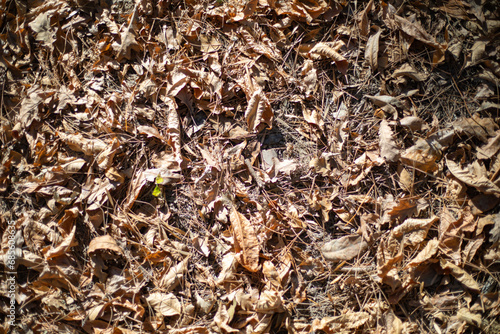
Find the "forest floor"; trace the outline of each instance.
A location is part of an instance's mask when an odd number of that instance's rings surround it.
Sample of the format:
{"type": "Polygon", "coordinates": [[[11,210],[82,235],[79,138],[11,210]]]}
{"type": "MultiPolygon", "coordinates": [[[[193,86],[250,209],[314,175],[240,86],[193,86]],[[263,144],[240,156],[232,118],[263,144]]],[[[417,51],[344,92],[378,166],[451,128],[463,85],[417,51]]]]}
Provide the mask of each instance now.
{"type": "Polygon", "coordinates": [[[373,1],[311,0],[93,0],[2,0],[0,8],[0,122],[0,232],[2,236],[0,296],[0,333],[402,333],[500,333],[500,8],[495,1],[473,0],[373,1]]]}

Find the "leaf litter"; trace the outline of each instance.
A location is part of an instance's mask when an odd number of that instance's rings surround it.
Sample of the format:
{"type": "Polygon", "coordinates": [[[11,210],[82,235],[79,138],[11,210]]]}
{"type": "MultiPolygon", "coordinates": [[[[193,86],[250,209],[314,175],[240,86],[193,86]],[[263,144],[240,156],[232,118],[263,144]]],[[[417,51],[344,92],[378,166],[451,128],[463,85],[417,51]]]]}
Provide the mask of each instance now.
{"type": "MultiPolygon", "coordinates": [[[[7,1],[0,10],[1,39],[0,74],[1,81],[0,226],[2,233],[1,264],[7,273],[8,256],[14,254],[17,289],[15,323],[0,322],[1,332],[143,333],[438,333],[499,332],[500,278],[500,176],[498,8],[492,2],[456,0],[420,3],[406,2],[397,7],[382,1],[156,1],[52,1],[44,2],[7,1]],[[15,226],[13,254],[7,226],[15,226]]],[[[2,315],[8,312],[8,286],[2,283],[2,315]]]]}

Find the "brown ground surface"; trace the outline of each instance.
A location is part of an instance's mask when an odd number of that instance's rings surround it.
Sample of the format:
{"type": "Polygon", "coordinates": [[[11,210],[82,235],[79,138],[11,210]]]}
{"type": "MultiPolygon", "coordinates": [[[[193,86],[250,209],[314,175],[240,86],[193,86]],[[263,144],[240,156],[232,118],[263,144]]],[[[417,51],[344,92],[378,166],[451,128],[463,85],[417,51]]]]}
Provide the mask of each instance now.
{"type": "Polygon", "coordinates": [[[0,216],[1,247],[0,333],[500,333],[500,130],[500,10],[495,1],[415,1],[235,0],[196,1],[102,0],[2,1],[0,7],[0,85],[1,89],[0,216]],[[9,323],[9,277],[15,277],[15,322],[9,323]]]}

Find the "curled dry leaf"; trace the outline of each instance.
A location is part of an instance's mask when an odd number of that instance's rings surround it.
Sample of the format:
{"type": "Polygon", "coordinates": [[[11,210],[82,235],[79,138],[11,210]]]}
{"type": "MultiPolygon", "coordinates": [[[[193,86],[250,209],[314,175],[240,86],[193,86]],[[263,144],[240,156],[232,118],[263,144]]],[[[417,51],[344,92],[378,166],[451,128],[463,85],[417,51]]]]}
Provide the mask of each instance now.
{"type": "Polygon", "coordinates": [[[219,301],[219,305],[218,310],[213,319],[213,323],[212,324],[216,326],[219,330],[219,332],[223,332],[220,330],[223,330],[228,333],[237,333],[240,331],[237,329],[233,328],[228,324],[232,321],[234,314],[234,306],[230,307],[229,310],[227,308],[225,304],[219,301]]]}
{"type": "Polygon", "coordinates": [[[431,239],[426,245],[417,255],[417,256],[410,261],[407,266],[407,268],[415,267],[421,264],[434,257],[438,251],[439,241],[438,239],[431,239]]]}
{"type": "Polygon", "coordinates": [[[320,128],[320,129],[323,128],[324,124],[323,118],[322,118],[320,113],[315,109],[310,109],[304,106],[303,105],[302,110],[304,118],[309,124],[313,124],[320,128]]]}
{"type": "Polygon", "coordinates": [[[396,238],[402,237],[404,235],[406,241],[412,245],[416,245],[422,242],[425,238],[430,228],[433,224],[440,219],[436,216],[428,219],[407,219],[400,225],[394,228],[391,233],[391,237],[396,238]]]}
{"type": "Polygon", "coordinates": [[[460,309],[459,309],[457,313],[457,319],[460,321],[464,321],[469,324],[479,328],[481,327],[482,319],[481,314],[473,313],[466,308],[465,307],[460,309]]]}
{"type": "Polygon", "coordinates": [[[492,118],[481,118],[479,114],[477,113],[470,118],[466,118],[460,119],[452,123],[455,132],[456,130],[459,134],[463,134],[480,139],[482,142],[487,143],[489,137],[493,137],[496,136],[496,131],[499,127],[496,123],[492,118]]]}
{"type": "Polygon", "coordinates": [[[478,153],[478,158],[481,159],[489,159],[493,157],[500,149],[500,131],[497,131],[497,135],[496,136],[489,139],[488,143],[477,149],[478,153]]]}
{"type": "Polygon", "coordinates": [[[365,97],[370,99],[376,106],[383,107],[389,105],[395,107],[403,107],[403,104],[399,98],[393,96],[387,95],[378,95],[374,96],[370,95],[365,95],[365,97]]]}
{"type": "Polygon", "coordinates": [[[486,194],[492,194],[500,196],[500,188],[496,184],[489,180],[485,166],[477,160],[469,164],[462,167],[457,163],[450,159],[446,158],[446,163],[448,168],[453,175],[458,179],[466,184],[475,188],[479,191],[486,194]]]}
{"type": "Polygon", "coordinates": [[[121,248],[116,242],[110,235],[105,235],[94,238],[90,243],[87,252],[90,254],[95,252],[99,250],[102,250],[113,251],[117,253],[122,254],[123,252],[121,248]]]}
{"type": "Polygon", "coordinates": [[[248,219],[240,213],[233,207],[230,214],[230,219],[235,239],[235,247],[237,252],[241,252],[242,256],[242,265],[247,269],[253,272],[257,271],[259,267],[259,255],[260,249],[256,233],[254,228],[248,219]]]}
{"type": "Polygon", "coordinates": [[[475,291],[479,291],[480,287],[478,283],[474,280],[474,278],[463,269],[441,258],[440,263],[441,267],[445,270],[451,271],[450,272],[450,274],[461,283],[468,288],[475,291]]]}
{"type": "Polygon", "coordinates": [[[303,88],[307,97],[308,97],[312,94],[314,94],[317,88],[317,70],[315,69],[313,61],[309,59],[305,61],[303,66],[301,70],[301,73],[304,78],[303,79],[303,88]]]}
{"type": "Polygon", "coordinates": [[[423,73],[420,73],[413,68],[410,64],[406,63],[405,63],[391,75],[395,78],[402,76],[406,76],[411,78],[415,80],[416,81],[423,81],[427,80],[428,77],[429,76],[423,73]]]}
{"type": "Polygon", "coordinates": [[[282,301],[279,290],[273,289],[264,289],[260,294],[258,300],[255,305],[255,309],[257,312],[266,313],[283,312],[282,301]]]}
{"type": "Polygon", "coordinates": [[[360,34],[363,36],[367,36],[369,32],[369,24],[368,13],[372,10],[373,6],[373,0],[371,0],[367,5],[365,9],[361,12],[358,19],[359,23],[360,34]]]}
{"type": "Polygon", "coordinates": [[[217,278],[216,283],[218,284],[222,284],[227,281],[232,279],[234,274],[236,270],[237,263],[238,263],[241,257],[240,254],[235,254],[231,252],[229,252],[223,256],[222,261],[222,268],[217,278]]]}
{"type": "Polygon", "coordinates": [[[326,260],[333,261],[347,261],[352,259],[363,254],[368,247],[367,241],[364,241],[363,237],[358,235],[354,235],[352,236],[345,236],[338,239],[333,240],[325,244],[321,249],[322,253],[326,260]]]}
{"type": "Polygon", "coordinates": [[[123,31],[120,35],[120,43],[116,42],[112,44],[112,48],[116,51],[116,59],[120,62],[123,58],[131,60],[132,56],[132,51],[141,52],[142,48],[141,44],[138,43],[136,39],[135,33],[128,25],[123,31]]]}
{"type": "Polygon", "coordinates": [[[384,119],[381,123],[379,130],[380,142],[379,140],[380,152],[380,156],[388,162],[395,162],[399,159],[400,155],[399,150],[395,142],[394,138],[394,134],[387,121],[384,119]]]}
{"type": "Polygon", "coordinates": [[[272,126],[273,112],[270,104],[265,94],[261,89],[257,89],[252,95],[248,103],[245,113],[245,118],[247,121],[248,128],[253,131],[258,131],[259,125],[263,123],[267,124],[270,128],[272,126]]]}
{"type": "Polygon", "coordinates": [[[79,214],[77,208],[73,208],[69,210],[66,210],[64,215],[58,223],[61,234],[62,240],[58,245],[51,248],[44,254],[47,260],[64,254],[73,246],[79,244],[74,240],[76,231],[76,226],[75,221],[79,214]]]}
{"type": "Polygon", "coordinates": [[[257,0],[251,0],[247,2],[246,3],[242,11],[239,11],[235,16],[231,18],[229,22],[233,21],[235,22],[240,21],[245,19],[254,13],[256,8],[259,1],[257,0]]]}
{"type": "Polygon", "coordinates": [[[162,141],[162,142],[166,142],[166,140],[163,135],[161,135],[156,127],[152,126],[139,126],[138,125],[137,130],[138,133],[147,135],[149,137],[154,137],[162,141]]]}
{"type": "Polygon", "coordinates": [[[264,55],[273,61],[277,61],[281,58],[281,54],[272,42],[267,36],[263,35],[261,37],[261,41],[257,41],[255,37],[246,29],[241,29],[240,34],[245,41],[248,46],[253,49],[256,53],[264,55]]]}
{"type": "Polygon", "coordinates": [[[358,312],[350,311],[345,314],[339,316],[331,317],[325,317],[320,320],[319,319],[315,319],[312,324],[311,332],[318,331],[324,331],[327,333],[331,333],[346,332],[346,330],[355,330],[359,328],[365,324],[370,318],[369,313],[365,312],[358,312]]]}
{"type": "Polygon", "coordinates": [[[79,172],[86,162],[84,159],[78,158],[74,160],[73,160],[62,165],[61,166],[61,167],[64,171],[66,174],[71,175],[75,173],[79,172]]]}
{"type": "Polygon", "coordinates": [[[395,14],[394,19],[398,24],[401,30],[410,36],[432,47],[439,53],[439,57],[433,57],[433,63],[436,64],[442,61],[442,56],[446,49],[446,45],[442,45],[436,42],[435,38],[431,35],[418,23],[413,23],[406,19],[395,14]]]}
{"type": "Polygon", "coordinates": [[[340,71],[344,74],[346,73],[348,64],[347,60],[343,56],[339,54],[337,49],[339,49],[342,45],[338,48],[334,48],[326,43],[317,43],[309,52],[310,55],[318,55],[323,57],[332,59],[335,63],[340,71]]]}
{"type": "Polygon", "coordinates": [[[267,281],[269,282],[271,286],[278,288],[281,286],[281,280],[278,272],[276,268],[272,262],[270,261],[264,261],[262,268],[262,271],[265,276],[267,281]]]}
{"type": "Polygon", "coordinates": [[[64,133],[58,132],[57,135],[72,149],[79,152],[83,152],[86,155],[91,156],[95,154],[98,154],[105,150],[108,146],[108,144],[102,140],[98,139],[88,139],[84,137],[80,134],[73,134],[69,135],[64,133]]]}
{"type": "Polygon", "coordinates": [[[325,0],[314,0],[306,2],[298,1],[293,2],[279,1],[267,1],[275,10],[278,15],[289,15],[294,18],[301,20],[305,19],[308,24],[325,12],[330,8],[328,4],[325,0]]]}
{"type": "Polygon", "coordinates": [[[165,290],[166,292],[170,292],[176,288],[187,271],[187,266],[189,261],[189,257],[179,262],[177,265],[171,267],[167,273],[161,278],[157,286],[165,290]]]}
{"type": "Polygon", "coordinates": [[[98,165],[102,170],[106,170],[111,167],[112,163],[113,163],[113,159],[121,145],[118,139],[117,138],[113,138],[112,142],[101,152],[97,155],[95,159],[98,165]]]}

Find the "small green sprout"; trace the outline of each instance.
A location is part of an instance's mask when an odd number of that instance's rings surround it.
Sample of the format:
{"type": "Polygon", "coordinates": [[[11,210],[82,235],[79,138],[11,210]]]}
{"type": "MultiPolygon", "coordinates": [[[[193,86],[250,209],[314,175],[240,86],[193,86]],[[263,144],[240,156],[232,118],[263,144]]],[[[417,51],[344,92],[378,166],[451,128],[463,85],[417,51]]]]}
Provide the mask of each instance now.
{"type": "Polygon", "coordinates": [[[158,175],[155,180],[155,183],[156,185],[152,193],[153,196],[158,197],[160,196],[162,192],[160,187],[158,186],[163,182],[163,178],[159,175],[158,175]]]}

